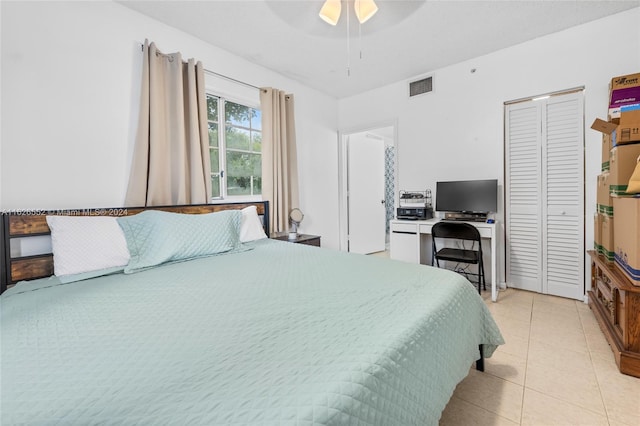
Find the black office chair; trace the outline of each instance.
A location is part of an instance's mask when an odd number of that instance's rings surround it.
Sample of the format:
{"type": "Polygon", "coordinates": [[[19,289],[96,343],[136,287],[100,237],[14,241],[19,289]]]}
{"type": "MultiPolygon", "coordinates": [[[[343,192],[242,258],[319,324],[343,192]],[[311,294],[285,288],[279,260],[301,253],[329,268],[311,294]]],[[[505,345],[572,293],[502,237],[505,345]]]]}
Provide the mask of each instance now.
{"type": "Polygon", "coordinates": [[[481,239],[478,229],[467,223],[461,223],[441,221],[432,226],[432,264],[440,267],[439,261],[441,260],[467,264],[478,264],[478,273],[474,273],[463,269],[456,268],[455,271],[463,274],[468,277],[469,275],[477,277],[478,293],[481,294],[481,286],[486,291],[486,286],[483,262],[481,239]],[[462,248],[441,247],[438,251],[436,243],[436,239],[442,239],[457,240],[461,242],[462,248]],[[465,248],[465,243],[471,242],[471,248],[465,248]],[[477,249],[473,248],[477,245],[477,249]]]}

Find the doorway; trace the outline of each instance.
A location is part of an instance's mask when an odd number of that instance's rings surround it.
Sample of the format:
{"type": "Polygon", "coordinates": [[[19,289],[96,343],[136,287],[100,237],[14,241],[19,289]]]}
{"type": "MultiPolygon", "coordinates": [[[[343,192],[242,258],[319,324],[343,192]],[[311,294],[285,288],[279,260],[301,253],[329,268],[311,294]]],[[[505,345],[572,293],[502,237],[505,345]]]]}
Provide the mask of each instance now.
{"type": "Polygon", "coordinates": [[[389,239],[389,221],[394,217],[397,200],[396,182],[397,178],[397,159],[396,126],[394,122],[388,122],[341,132],[339,138],[339,166],[340,250],[364,254],[383,252],[388,249],[389,239]]]}

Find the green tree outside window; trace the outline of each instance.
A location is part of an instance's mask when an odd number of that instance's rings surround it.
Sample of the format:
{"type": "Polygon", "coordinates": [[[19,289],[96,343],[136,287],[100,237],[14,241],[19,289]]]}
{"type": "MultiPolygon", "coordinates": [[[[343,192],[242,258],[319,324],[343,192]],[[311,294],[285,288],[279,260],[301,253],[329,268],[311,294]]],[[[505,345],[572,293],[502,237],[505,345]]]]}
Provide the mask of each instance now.
{"type": "Polygon", "coordinates": [[[261,152],[261,110],[229,101],[213,95],[207,95],[207,108],[209,127],[209,140],[211,167],[212,191],[212,198],[220,198],[226,196],[249,196],[261,194],[262,185],[261,168],[262,157],[261,152]],[[220,132],[221,124],[225,132],[220,132]],[[223,117],[224,123],[219,122],[223,117]]]}

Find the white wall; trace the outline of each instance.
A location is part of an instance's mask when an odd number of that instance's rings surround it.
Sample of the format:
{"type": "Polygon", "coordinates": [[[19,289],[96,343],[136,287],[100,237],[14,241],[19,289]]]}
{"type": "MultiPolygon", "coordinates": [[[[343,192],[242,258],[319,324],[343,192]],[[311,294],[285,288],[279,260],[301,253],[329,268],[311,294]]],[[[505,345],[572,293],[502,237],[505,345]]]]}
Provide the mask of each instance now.
{"type": "Polygon", "coordinates": [[[503,184],[503,102],[580,86],[585,86],[585,110],[586,248],[593,248],[593,217],[596,201],[596,177],[601,171],[601,134],[588,128],[596,117],[606,118],[608,103],[608,85],[612,77],[640,71],[640,7],[631,10],[448,67],[434,71],[434,92],[407,100],[406,80],[339,101],[339,127],[343,129],[365,126],[369,123],[392,119],[398,119],[398,137],[397,144],[399,175],[398,190],[427,187],[434,191],[436,180],[446,180],[497,178],[503,184]]]}
{"type": "Polygon", "coordinates": [[[272,86],[295,94],[296,117],[301,193],[301,208],[306,214],[300,231],[322,235],[322,246],[338,248],[337,145],[337,100],[240,58],[113,2],[0,2],[2,29],[2,116],[0,173],[0,209],[104,207],[122,205],[127,185],[138,111],[142,58],[140,44],[147,38],[165,52],[181,51],[183,58],[193,57],[203,62],[205,68],[257,86],[272,86]]]}

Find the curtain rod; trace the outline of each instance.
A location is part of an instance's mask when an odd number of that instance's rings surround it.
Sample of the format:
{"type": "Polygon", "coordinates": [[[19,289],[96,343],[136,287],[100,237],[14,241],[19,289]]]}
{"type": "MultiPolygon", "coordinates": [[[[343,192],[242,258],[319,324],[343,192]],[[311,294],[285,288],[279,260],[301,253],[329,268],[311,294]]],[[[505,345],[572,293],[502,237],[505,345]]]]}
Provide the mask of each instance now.
{"type": "Polygon", "coordinates": [[[204,72],[207,74],[209,74],[220,77],[233,82],[252,88],[259,90],[260,90],[260,87],[258,87],[249,83],[244,82],[228,76],[209,70],[208,71],[205,67],[204,72]]]}
{"type": "MultiPolygon", "coordinates": [[[[233,82],[252,88],[259,90],[262,88],[256,86],[249,83],[244,82],[228,76],[212,71],[205,68],[204,71],[207,75],[208,74],[220,77],[233,82]]],[[[141,51],[144,52],[144,44],[141,44],[141,51]]],[[[166,54],[162,53],[163,55],[167,56],[166,54]]]]}

